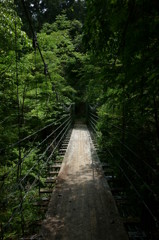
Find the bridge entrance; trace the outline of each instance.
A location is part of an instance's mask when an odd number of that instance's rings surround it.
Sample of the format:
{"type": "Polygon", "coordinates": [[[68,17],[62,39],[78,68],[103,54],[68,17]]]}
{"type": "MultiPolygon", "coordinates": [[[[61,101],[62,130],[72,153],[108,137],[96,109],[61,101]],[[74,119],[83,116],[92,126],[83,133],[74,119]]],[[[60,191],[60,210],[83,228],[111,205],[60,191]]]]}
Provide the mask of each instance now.
{"type": "Polygon", "coordinates": [[[86,118],[86,115],[87,111],[86,110],[87,104],[83,102],[78,102],[80,103],[76,103],[75,106],[75,116],[77,119],[82,118],[86,118]]]}

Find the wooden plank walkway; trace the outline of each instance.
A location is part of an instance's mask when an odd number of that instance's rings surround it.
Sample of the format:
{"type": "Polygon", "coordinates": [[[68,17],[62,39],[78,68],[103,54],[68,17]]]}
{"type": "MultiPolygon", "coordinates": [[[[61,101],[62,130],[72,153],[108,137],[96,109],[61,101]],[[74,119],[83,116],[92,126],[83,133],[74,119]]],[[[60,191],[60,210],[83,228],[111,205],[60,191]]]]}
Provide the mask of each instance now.
{"type": "Polygon", "coordinates": [[[45,220],[43,222],[41,232],[44,240],[128,240],[128,238],[119,215],[113,198],[99,162],[97,155],[92,143],[88,129],[85,124],[76,124],[73,130],[67,151],[58,176],[58,182],[52,194],[45,220]]]}

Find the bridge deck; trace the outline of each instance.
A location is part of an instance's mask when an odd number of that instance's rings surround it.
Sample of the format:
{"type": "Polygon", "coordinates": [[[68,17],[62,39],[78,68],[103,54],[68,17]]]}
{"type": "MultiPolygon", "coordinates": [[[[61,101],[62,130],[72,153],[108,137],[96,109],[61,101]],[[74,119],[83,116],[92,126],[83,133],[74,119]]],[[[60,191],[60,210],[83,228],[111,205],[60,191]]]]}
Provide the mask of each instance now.
{"type": "Polygon", "coordinates": [[[43,223],[41,232],[45,240],[100,240],[129,240],[120,219],[116,206],[108,185],[101,168],[95,151],[93,147],[89,132],[86,126],[81,124],[74,127],[69,144],[58,178],[58,182],[53,192],[46,217],[43,223]]]}

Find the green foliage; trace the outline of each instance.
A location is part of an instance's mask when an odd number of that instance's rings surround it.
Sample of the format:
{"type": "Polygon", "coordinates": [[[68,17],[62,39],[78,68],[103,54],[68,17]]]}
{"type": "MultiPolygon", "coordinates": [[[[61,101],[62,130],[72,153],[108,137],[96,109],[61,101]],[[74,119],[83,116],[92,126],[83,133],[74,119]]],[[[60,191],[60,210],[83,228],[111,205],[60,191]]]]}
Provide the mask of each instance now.
{"type": "Polygon", "coordinates": [[[47,45],[48,51],[47,56],[51,57],[54,59],[50,64],[50,68],[54,73],[52,77],[59,89],[61,84],[62,87],[61,90],[65,96],[65,101],[69,102],[66,94],[71,97],[77,92],[76,96],[80,96],[83,95],[83,91],[84,85],[83,81],[80,80],[82,76],[81,72],[83,67],[85,63],[85,56],[82,52],[82,47],[81,43],[82,39],[82,27],[81,23],[77,20],[72,21],[68,20],[65,14],[63,15],[57,16],[55,23],[51,24],[46,23],[43,27],[40,34],[39,33],[39,38],[44,49],[47,45]],[[68,88],[68,84],[72,86],[72,88],[69,86],[68,88]]]}
{"type": "MultiPolygon", "coordinates": [[[[144,1],[140,0],[132,1],[96,1],[87,0],[87,14],[84,29],[84,42],[90,56],[85,65],[84,70],[84,79],[90,79],[87,82],[87,90],[85,98],[91,103],[98,106],[97,110],[99,118],[97,127],[98,129],[98,140],[101,148],[105,150],[108,154],[107,158],[111,159],[115,167],[117,162],[123,169],[140,193],[145,202],[152,208],[150,202],[156,201],[145,185],[145,183],[149,185],[152,190],[158,195],[159,190],[154,187],[158,185],[157,175],[153,169],[158,169],[159,129],[159,102],[158,91],[159,81],[158,74],[159,32],[157,32],[159,15],[159,4],[155,1],[144,1]],[[132,168],[140,175],[141,179],[133,173],[132,168]],[[143,178],[144,184],[140,183],[143,178]]],[[[121,175],[121,171],[116,167],[116,175],[121,175]]]]}
{"type": "Polygon", "coordinates": [[[22,49],[22,45],[24,47],[28,47],[30,46],[29,43],[27,36],[25,32],[21,31],[21,27],[22,23],[20,18],[18,17],[16,12],[14,9],[14,5],[13,1],[9,1],[5,0],[0,2],[0,13],[1,11],[0,20],[0,44],[2,53],[5,51],[15,49],[15,27],[17,32],[18,33],[16,33],[18,41],[18,45],[17,47],[18,49],[22,49]]]}
{"type": "MultiPolygon", "coordinates": [[[[77,20],[69,21],[65,15],[59,15],[53,24],[44,24],[43,29],[37,34],[37,38],[40,49],[47,65],[48,74],[44,74],[44,65],[38,48],[32,49],[31,41],[21,29],[22,23],[15,10],[13,2],[3,1],[0,6],[2,14],[0,19],[2,27],[0,30],[1,53],[0,58],[1,63],[0,70],[1,74],[0,93],[0,98],[1,102],[0,111],[2,118],[0,125],[0,150],[1,154],[0,161],[0,188],[1,198],[0,203],[1,213],[0,217],[5,233],[4,239],[18,239],[22,234],[22,229],[21,225],[23,217],[26,224],[30,229],[31,223],[41,218],[34,206],[35,199],[38,199],[38,185],[43,186],[46,178],[46,159],[50,156],[53,146],[51,146],[46,154],[43,154],[46,149],[53,139],[48,140],[42,144],[40,143],[57,127],[56,121],[67,114],[62,104],[69,106],[72,102],[76,91],[71,83],[69,74],[70,70],[70,64],[77,72],[79,69],[76,59],[83,58],[78,47],[81,43],[78,34],[81,33],[81,25],[77,20]],[[53,122],[55,124],[45,130],[29,138],[27,137],[40,129],[53,122]],[[18,144],[20,139],[27,138],[27,139],[18,144]],[[5,226],[11,219],[11,224],[5,226]],[[23,198],[22,205],[20,203],[23,198]]],[[[57,153],[56,151],[53,157],[56,157],[57,153]]],[[[56,137],[53,134],[52,138],[56,137]]]]}
{"type": "MultiPolygon", "coordinates": [[[[62,14],[65,13],[69,20],[73,20],[76,19],[82,22],[84,21],[85,11],[85,1],[81,0],[75,0],[77,1],[72,0],[68,1],[69,0],[53,0],[55,1],[49,0],[43,0],[39,1],[33,0],[26,0],[25,4],[27,11],[28,9],[29,15],[33,20],[36,31],[39,32],[44,24],[47,23],[51,24],[55,21],[57,16],[62,14]]],[[[15,0],[17,11],[19,15],[22,19],[24,24],[23,27],[30,36],[31,32],[28,25],[28,24],[23,5],[21,1],[15,0]]]]}
{"type": "MultiPolygon", "coordinates": [[[[158,88],[159,84],[159,34],[158,30],[159,24],[159,5],[157,1],[134,0],[122,1],[112,0],[108,1],[100,0],[86,0],[87,14],[84,27],[78,19],[83,19],[85,12],[85,1],[80,0],[76,1],[40,1],[30,0],[25,2],[29,15],[33,19],[34,25],[38,30],[37,37],[38,44],[50,75],[44,73],[44,63],[37,48],[33,49],[29,38],[22,28],[31,36],[30,28],[20,1],[15,1],[16,7],[12,0],[3,0],[0,4],[0,79],[0,99],[1,103],[0,112],[2,118],[0,124],[0,175],[1,199],[0,206],[3,210],[0,217],[0,221],[7,222],[18,205],[21,198],[25,196],[23,215],[27,225],[37,219],[37,213],[33,205],[33,200],[38,198],[38,184],[44,186],[45,176],[45,161],[49,154],[45,156],[42,155],[49,142],[37,148],[38,144],[54,130],[58,119],[66,114],[62,104],[69,105],[74,101],[79,102],[88,102],[96,106],[99,118],[97,126],[100,148],[106,150],[109,161],[115,159],[116,163],[124,169],[131,178],[132,174],[131,168],[126,165],[125,158],[153,190],[159,192],[154,183],[158,177],[151,174],[151,168],[156,169],[159,162],[158,154],[159,144],[159,114],[158,110],[159,104],[158,88]],[[51,127],[38,135],[35,135],[19,145],[12,145],[43,127],[52,122],[56,123],[51,127]],[[17,185],[18,178],[26,177],[21,184],[17,185]],[[20,160],[22,169],[16,169],[20,160]],[[9,191],[12,194],[7,197],[9,191]]],[[[20,223],[22,216],[15,214],[14,220],[10,225],[10,231],[6,231],[6,239],[17,239],[21,233],[20,223]]],[[[144,200],[148,203],[151,198],[145,184],[135,179],[135,183],[144,200]]],[[[120,175],[119,167],[115,166],[116,176],[120,175]]],[[[132,192],[131,186],[129,190],[131,196],[132,192]]],[[[126,181],[125,185],[129,187],[126,181]]]]}

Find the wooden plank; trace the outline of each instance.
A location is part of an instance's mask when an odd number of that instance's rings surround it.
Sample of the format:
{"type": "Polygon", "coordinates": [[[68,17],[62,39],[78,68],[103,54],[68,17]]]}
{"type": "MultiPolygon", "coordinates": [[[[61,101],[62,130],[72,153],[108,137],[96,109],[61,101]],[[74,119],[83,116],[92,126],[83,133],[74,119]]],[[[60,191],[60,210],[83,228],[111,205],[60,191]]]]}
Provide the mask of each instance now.
{"type": "Polygon", "coordinates": [[[50,170],[49,175],[58,175],[59,171],[51,171],[50,170]]]}
{"type": "Polygon", "coordinates": [[[66,149],[61,149],[60,148],[59,153],[65,153],[66,151],[66,149]]]}
{"type": "Polygon", "coordinates": [[[47,213],[40,232],[44,239],[50,240],[54,240],[58,239],[63,240],[119,240],[129,240],[124,228],[123,223],[119,215],[113,196],[106,180],[98,158],[96,153],[93,147],[87,127],[84,124],[76,125],[76,126],[73,130],[68,148],[61,167],[58,177],[58,181],[54,190],[49,204],[47,213]]]}
{"type": "Polygon", "coordinates": [[[57,177],[47,177],[47,179],[45,181],[46,184],[53,183],[55,183],[57,179],[57,177]]]}
{"type": "Polygon", "coordinates": [[[50,197],[43,197],[39,200],[44,201],[50,201],[50,197]]]}
{"type": "Polygon", "coordinates": [[[63,160],[64,159],[58,159],[60,160],[55,160],[54,163],[61,164],[62,164],[63,160]]]}
{"type": "Polygon", "coordinates": [[[52,193],[52,189],[40,189],[40,194],[48,193],[52,193]]]}
{"type": "Polygon", "coordinates": [[[51,165],[50,164],[50,168],[60,168],[61,166],[61,164],[59,163],[55,163],[51,165]]]}

